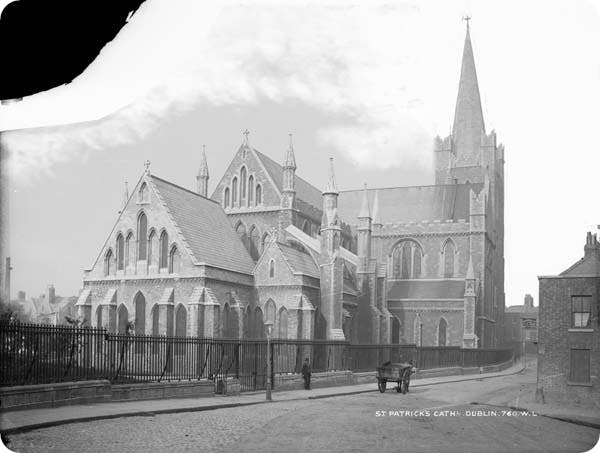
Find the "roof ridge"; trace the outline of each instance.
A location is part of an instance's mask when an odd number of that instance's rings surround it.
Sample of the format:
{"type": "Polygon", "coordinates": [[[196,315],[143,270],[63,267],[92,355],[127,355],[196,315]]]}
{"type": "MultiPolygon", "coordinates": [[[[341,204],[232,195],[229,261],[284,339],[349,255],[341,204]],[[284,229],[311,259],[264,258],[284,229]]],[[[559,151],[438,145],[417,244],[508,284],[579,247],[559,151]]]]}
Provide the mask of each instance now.
{"type": "Polygon", "coordinates": [[[218,205],[220,205],[220,203],[208,197],[206,197],[191,190],[174,183],[165,179],[159,177],[153,174],[150,174],[150,177],[153,178],[170,185],[174,187],[192,194],[218,205]]]}
{"type": "MultiPolygon", "coordinates": [[[[424,185],[402,186],[376,187],[377,188],[366,188],[370,192],[379,190],[400,189],[418,188],[435,187],[445,187],[468,186],[474,186],[483,185],[483,183],[464,182],[466,183],[446,184],[434,184],[424,185]]],[[[359,188],[355,189],[351,189],[339,190],[340,193],[345,192],[356,192],[363,191],[365,188],[359,188]]]]}

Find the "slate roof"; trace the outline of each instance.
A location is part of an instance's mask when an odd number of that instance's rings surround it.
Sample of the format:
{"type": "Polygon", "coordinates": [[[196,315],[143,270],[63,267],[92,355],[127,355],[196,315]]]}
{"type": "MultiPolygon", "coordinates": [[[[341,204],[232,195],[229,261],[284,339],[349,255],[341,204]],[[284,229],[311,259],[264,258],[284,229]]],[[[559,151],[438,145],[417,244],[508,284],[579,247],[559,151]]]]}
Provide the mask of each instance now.
{"type": "MultiPolygon", "coordinates": [[[[478,193],[484,188],[483,183],[401,187],[368,190],[369,204],[373,206],[376,191],[379,191],[379,212],[382,223],[400,223],[439,220],[451,220],[456,221],[460,219],[468,220],[470,211],[470,188],[478,193]]],[[[357,219],[361,206],[364,189],[347,191],[340,191],[338,202],[338,213],[343,220],[351,224],[357,224],[357,219]]]]}
{"type": "MultiPolygon", "coordinates": [[[[311,205],[318,210],[322,210],[322,192],[314,186],[303,179],[296,175],[295,180],[296,197],[301,200],[311,205]]],[[[254,149],[253,149],[279,190],[283,191],[283,167],[269,157],[254,149]]]]}
{"type": "Polygon", "coordinates": [[[229,219],[219,204],[209,199],[153,175],[152,182],[181,232],[193,255],[193,261],[221,268],[252,275],[254,263],[240,239],[233,229],[229,219]]]}
{"type": "Polygon", "coordinates": [[[396,281],[389,283],[388,295],[388,299],[392,300],[405,299],[419,299],[423,300],[444,299],[463,299],[465,291],[465,284],[464,280],[444,280],[438,281],[416,280],[407,280],[405,281],[396,281]]]}
{"type": "Polygon", "coordinates": [[[298,273],[318,279],[320,278],[320,273],[317,265],[311,255],[286,244],[279,243],[277,244],[286,260],[294,273],[298,273]]]}

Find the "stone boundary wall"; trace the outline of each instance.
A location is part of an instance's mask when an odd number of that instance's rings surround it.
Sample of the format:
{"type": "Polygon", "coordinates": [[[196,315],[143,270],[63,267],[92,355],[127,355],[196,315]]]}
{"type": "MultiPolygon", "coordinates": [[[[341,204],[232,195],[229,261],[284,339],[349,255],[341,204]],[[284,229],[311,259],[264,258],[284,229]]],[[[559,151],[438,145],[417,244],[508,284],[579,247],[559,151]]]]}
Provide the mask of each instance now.
{"type": "MultiPolygon", "coordinates": [[[[194,397],[210,397],[215,395],[216,385],[211,381],[173,382],[131,384],[117,384],[113,385],[107,380],[72,382],[8,387],[0,388],[0,412],[24,409],[56,407],[68,405],[85,404],[92,404],[105,402],[194,397]]],[[[233,384],[228,386],[232,390],[227,394],[235,394],[235,388],[233,384]]]]}
{"type": "MultiPolygon", "coordinates": [[[[229,396],[240,394],[240,383],[238,379],[229,378],[216,381],[195,381],[125,384],[112,384],[107,380],[72,382],[0,388],[0,412],[25,409],[52,407],[80,404],[90,404],[106,402],[144,400],[174,398],[211,397],[217,394],[229,396]]],[[[376,390],[376,370],[367,372],[340,371],[313,373],[311,379],[311,388],[318,388],[373,383],[376,390]]],[[[457,367],[419,370],[412,379],[419,379],[446,376],[454,376],[496,372],[506,369],[513,365],[513,360],[499,364],[480,367],[464,368],[457,367]]],[[[304,388],[303,378],[300,374],[275,375],[273,391],[298,390],[304,388]]]]}

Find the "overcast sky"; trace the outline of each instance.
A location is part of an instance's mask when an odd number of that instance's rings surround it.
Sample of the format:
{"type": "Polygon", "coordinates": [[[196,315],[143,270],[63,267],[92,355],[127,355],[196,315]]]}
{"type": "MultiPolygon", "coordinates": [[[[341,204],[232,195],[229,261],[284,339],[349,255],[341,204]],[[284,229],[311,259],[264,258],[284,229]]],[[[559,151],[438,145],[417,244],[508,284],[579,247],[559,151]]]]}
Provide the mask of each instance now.
{"type": "Polygon", "coordinates": [[[52,282],[60,295],[76,295],[82,285],[82,270],[93,263],[118,214],[125,180],[135,184],[149,158],[152,173],[192,189],[203,143],[207,148],[211,192],[240,143],[243,129],[249,128],[252,146],[281,162],[290,132],[294,134],[298,174],[321,188],[325,183],[328,156],[334,156],[339,188],[378,187],[433,184],[433,137],[449,133],[453,118],[465,31],[464,14],[472,15],[471,33],[487,131],[494,129],[506,149],[505,239],[507,305],[521,304],[526,292],[538,297],[537,275],[558,274],[582,256],[585,234],[600,222],[595,195],[600,149],[598,142],[600,91],[600,9],[597,2],[583,0],[362,2],[350,7],[343,2],[292,2],[231,4],[190,1],[148,0],[84,73],[70,84],[0,107],[0,127],[4,149],[10,152],[10,252],[13,263],[12,293],[25,289],[30,297],[38,295],[52,282]]]}

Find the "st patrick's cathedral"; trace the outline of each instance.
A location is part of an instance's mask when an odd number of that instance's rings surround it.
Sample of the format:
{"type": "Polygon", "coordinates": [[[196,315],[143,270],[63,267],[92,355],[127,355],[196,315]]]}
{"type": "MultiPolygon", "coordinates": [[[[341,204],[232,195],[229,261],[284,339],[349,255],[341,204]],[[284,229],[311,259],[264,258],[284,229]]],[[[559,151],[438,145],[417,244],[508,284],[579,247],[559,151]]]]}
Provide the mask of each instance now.
{"type": "Polygon", "coordinates": [[[292,143],[283,156],[267,156],[250,145],[247,133],[212,195],[208,193],[209,168],[203,151],[194,192],[153,174],[146,168],[125,204],[92,266],[84,272],[83,288],[77,302],[79,316],[111,331],[123,332],[131,320],[136,334],[182,335],[224,338],[265,338],[267,325],[271,325],[274,338],[346,340],[355,343],[412,343],[425,346],[500,347],[504,310],[504,148],[496,142],[495,132],[486,133],[469,31],[467,26],[452,134],[434,142],[435,185],[409,187],[342,189],[337,186],[331,160],[328,179],[314,185],[298,175],[292,143]]]}

